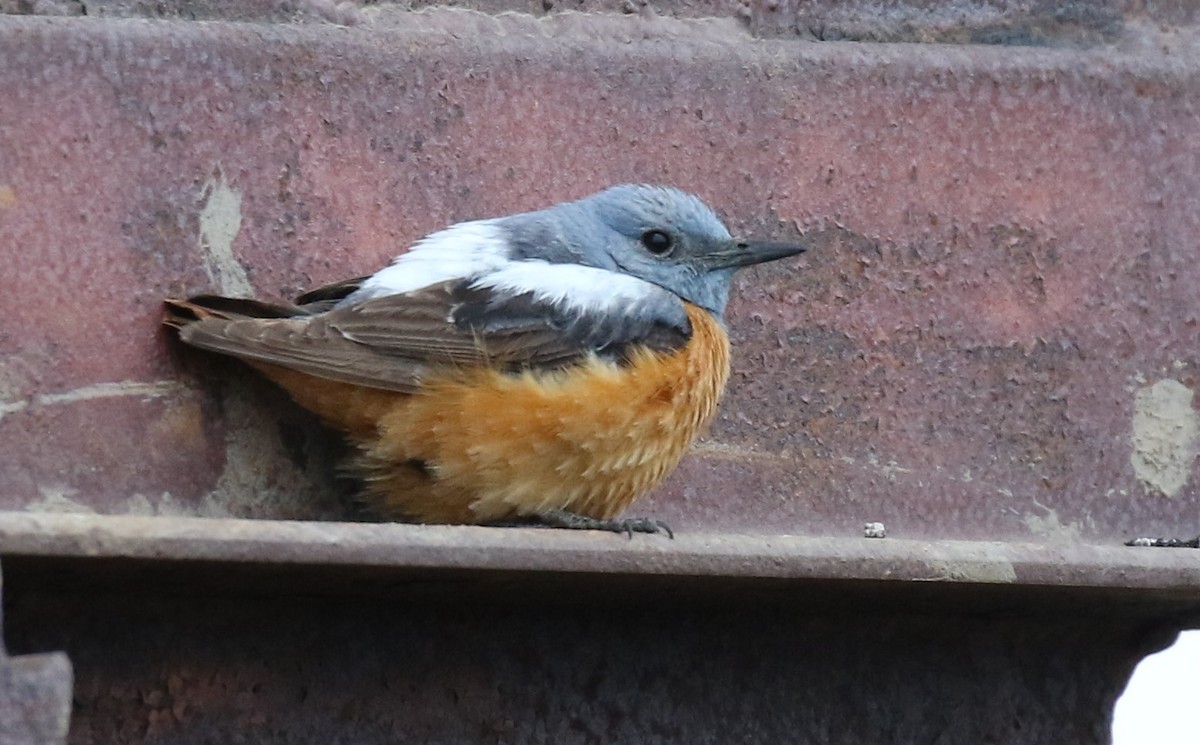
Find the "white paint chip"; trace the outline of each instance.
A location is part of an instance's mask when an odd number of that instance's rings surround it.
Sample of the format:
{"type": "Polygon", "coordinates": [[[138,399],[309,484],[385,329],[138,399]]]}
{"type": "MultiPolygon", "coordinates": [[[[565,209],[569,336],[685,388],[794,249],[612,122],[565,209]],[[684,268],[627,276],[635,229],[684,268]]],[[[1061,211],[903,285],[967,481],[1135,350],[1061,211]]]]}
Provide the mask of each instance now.
{"type": "Polygon", "coordinates": [[[1034,505],[1046,514],[1042,515],[1030,513],[1023,514],[1022,521],[1031,534],[1045,540],[1058,544],[1081,542],[1081,528],[1079,524],[1074,522],[1063,523],[1056,510],[1047,507],[1034,500],[1034,505]]]}
{"type": "Polygon", "coordinates": [[[70,513],[95,513],[94,509],[90,506],[72,499],[78,492],[75,488],[59,485],[38,485],[38,491],[41,498],[27,504],[24,509],[31,512],[70,513]]]}
{"type": "Polygon", "coordinates": [[[66,391],[53,393],[39,393],[28,399],[9,401],[0,401],[0,420],[6,415],[23,411],[33,405],[44,406],[68,404],[84,401],[121,397],[132,397],[146,400],[184,393],[188,390],[183,384],[173,381],[117,381],[98,383],[66,391]]]}
{"type": "Polygon", "coordinates": [[[158,398],[185,392],[187,388],[178,382],[165,380],[148,382],[132,381],[123,381],[98,383],[63,392],[39,394],[33,400],[40,405],[50,405],[72,403],[80,401],[119,397],[133,397],[145,399],[158,398]]]}
{"type": "Polygon", "coordinates": [[[0,419],[3,419],[5,415],[19,412],[28,408],[29,402],[25,400],[20,400],[16,401],[10,401],[0,402],[0,419]]]}
{"type": "Polygon", "coordinates": [[[242,218],[240,193],[230,187],[223,173],[206,182],[203,188],[205,203],[199,218],[199,242],[203,255],[205,269],[211,280],[221,293],[232,296],[249,297],[253,295],[253,289],[245,270],[236,259],[233,250],[233,243],[240,229],[242,218]]]}
{"type": "Polygon", "coordinates": [[[869,538],[880,539],[885,538],[887,534],[884,523],[880,522],[868,522],[864,524],[864,537],[869,538]]]}
{"type": "Polygon", "coordinates": [[[1136,476],[1147,491],[1171,497],[1177,495],[1187,484],[1200,440],[1200,419],[1192,405],[1194,392],[1175,379],[1163,379],[1136,392],[1132,425],[1132,452],[1130,458],[1136,476]]]}

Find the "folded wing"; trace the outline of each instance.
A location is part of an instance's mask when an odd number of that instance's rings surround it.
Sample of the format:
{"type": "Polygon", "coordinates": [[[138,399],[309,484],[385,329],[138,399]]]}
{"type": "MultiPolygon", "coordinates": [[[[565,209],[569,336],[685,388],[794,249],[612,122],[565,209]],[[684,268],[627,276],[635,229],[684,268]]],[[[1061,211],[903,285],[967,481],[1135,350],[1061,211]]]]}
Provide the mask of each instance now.
{"type": "Polygon", "coordinates": [[[296,305],[278,305],[203,296],[184,301],[169,301],[168,324],[179,328],[180,338],[190,345],[248,360],[281,366],[325,379],[387,390],[413,393],[430,370],[486,366],[513,371],[563,368],[595,355],[621,365],[637,347],[665,353],[685,345],[692,331],[682,301],[668,293],[620,312],[580,313],[530,293],[509,293],[475,285],[469,280],[452,280],[410,292],[379,297],[348,305],[334,304],[356,288],[355,280],[310,292],[298,299],[296,305]]]}

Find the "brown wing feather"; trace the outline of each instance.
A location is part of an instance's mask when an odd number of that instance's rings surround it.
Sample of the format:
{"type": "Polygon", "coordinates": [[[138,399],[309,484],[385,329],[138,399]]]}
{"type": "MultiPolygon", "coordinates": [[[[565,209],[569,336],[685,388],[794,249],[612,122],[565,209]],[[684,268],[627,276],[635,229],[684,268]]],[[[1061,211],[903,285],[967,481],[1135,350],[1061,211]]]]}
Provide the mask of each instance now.
{"type": "Polygon", "coordinates": [[[331,309],[338,302],[357,290],[370,275],[367,275],[326,285],[304,293],[295,300],[296,305],[303,306],[308,312],[320,312],[331,309]]]}
{"type": "MultiPolygon", "coordinates": [[[[270,363],[326,379],[386,390],[413,392],[431,367],[469,367],[485,364],[509,368],[565,366],[589,353],[590,349],[555,327],[543,313],[525,313],[483,333],[477,326],[456,322],[456,314],[466,303],[487,304],[460,283],[444,283],[405,294],[388,296],[310,315],[309,304],[289,307],[201,295],[188,301],[168,301],[167,325],[178,328],[181,340],[196,347],[252,361],[270,363]],[[287,311],[294,311],[291,317],[281,317],[287,311]]],[[[301,297],[319,304],[328,298],[301,297]]]]}
{"type": "Polygon", "coordinates": [[[231,298],[214,295],[199,295],[183,300],[169,299],[165,301],[166,313],[163,320],[163,324],[176,328],[180,328],[206,318],[237,319],[289,318],[308,314],[307,310],[291,304],[275,303],[243,298],[231,298]]]}
{"type": "Polygon", "coordinates": [[[467,303],[487,304],[459,285],[445,283],[401,295],[387,296],[331,311],[322,316],[342,337],[390,355],[411,356],[430,361],[469,365],[486,362],[502,365],[540,366],[567,356],[576,358],[586,351],[553,326],[546,311],[515,319],[501,328],[482,329],[461,321],[462,310],[467,303]]]}
{"type": "Polygon", "coordinates": [[[386,359],[376,351],[348,340],[329,328],[320,316],[310,318],[245,320],[204,319],[180,329],[180,338],[186,343],[206,350],[238,357],[250,361],[270,363],[326,379],[377,388],[407,392],[413,392],[426,365],[418,359],[394,357],[386,359]]]}

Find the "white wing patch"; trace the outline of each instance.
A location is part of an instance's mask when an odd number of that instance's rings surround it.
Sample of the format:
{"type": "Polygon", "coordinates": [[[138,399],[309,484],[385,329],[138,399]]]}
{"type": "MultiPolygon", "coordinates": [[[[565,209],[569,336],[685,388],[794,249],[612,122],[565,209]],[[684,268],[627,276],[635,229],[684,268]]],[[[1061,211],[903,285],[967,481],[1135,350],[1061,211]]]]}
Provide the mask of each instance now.
{"type": "Polygon", "coordinates": [[[572,264],[555,264],[535,259],[514,261],[510,259],[507,237],[495,219],[460,223],[427,236],[390,264],[363,282],[359,289],[342,300],[338,305],[345,306],[375,298],[410,292],[438,283],[455,279],[475,279],[473,286],[512,295],[530,292],[539,300],[578,312],[629,311],[629,307],[667,292],[656,285],[631,276],[603,269],[572,264]]]}
{"type": "Polygon", "coordinates": [[[409,251],[395,259],[390,265],[371,276],[353,293],[342,300],[338,306],[344,306],[379,297],[409,292],[452,279],[477,277],[491,273],[509,264],[507,239],[495,220],[481,220],[461,223],[431,234],[414,245],[409,251]]]}
{"type": "Polygon", "coordinates": [[[627,312],[635,305],[668,292],[658,286],[635,277],[603,269],[573,264],[554,264],[539,260],[506,261],[503,266],[477,279],[472,285],[477,288],[488,288],[504,294],[515,295],[531,292],[536,299],[581,313],[604,312],[619,310],[627,312]]]}

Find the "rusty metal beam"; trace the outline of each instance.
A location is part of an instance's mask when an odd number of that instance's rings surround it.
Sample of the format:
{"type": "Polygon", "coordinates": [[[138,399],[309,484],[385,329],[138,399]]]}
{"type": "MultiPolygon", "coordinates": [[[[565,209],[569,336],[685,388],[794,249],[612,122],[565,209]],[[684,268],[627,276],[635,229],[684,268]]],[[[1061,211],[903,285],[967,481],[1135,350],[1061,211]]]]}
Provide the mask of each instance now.
{"type": "Polygon", "coordinates": [[[682,533],[674,540],[529,529],[0,513],[0,554],[9,577],[9,645],[20,653],[65,648],[74,662],[78,681],[70,741],[115,743],[542,742],[883,742],[1106,743],[1112,705],[1140,656],[1168,644],[1179,628],[1200,624],[1200,564],[1195,551],[1096,546],[682,533]]]}

